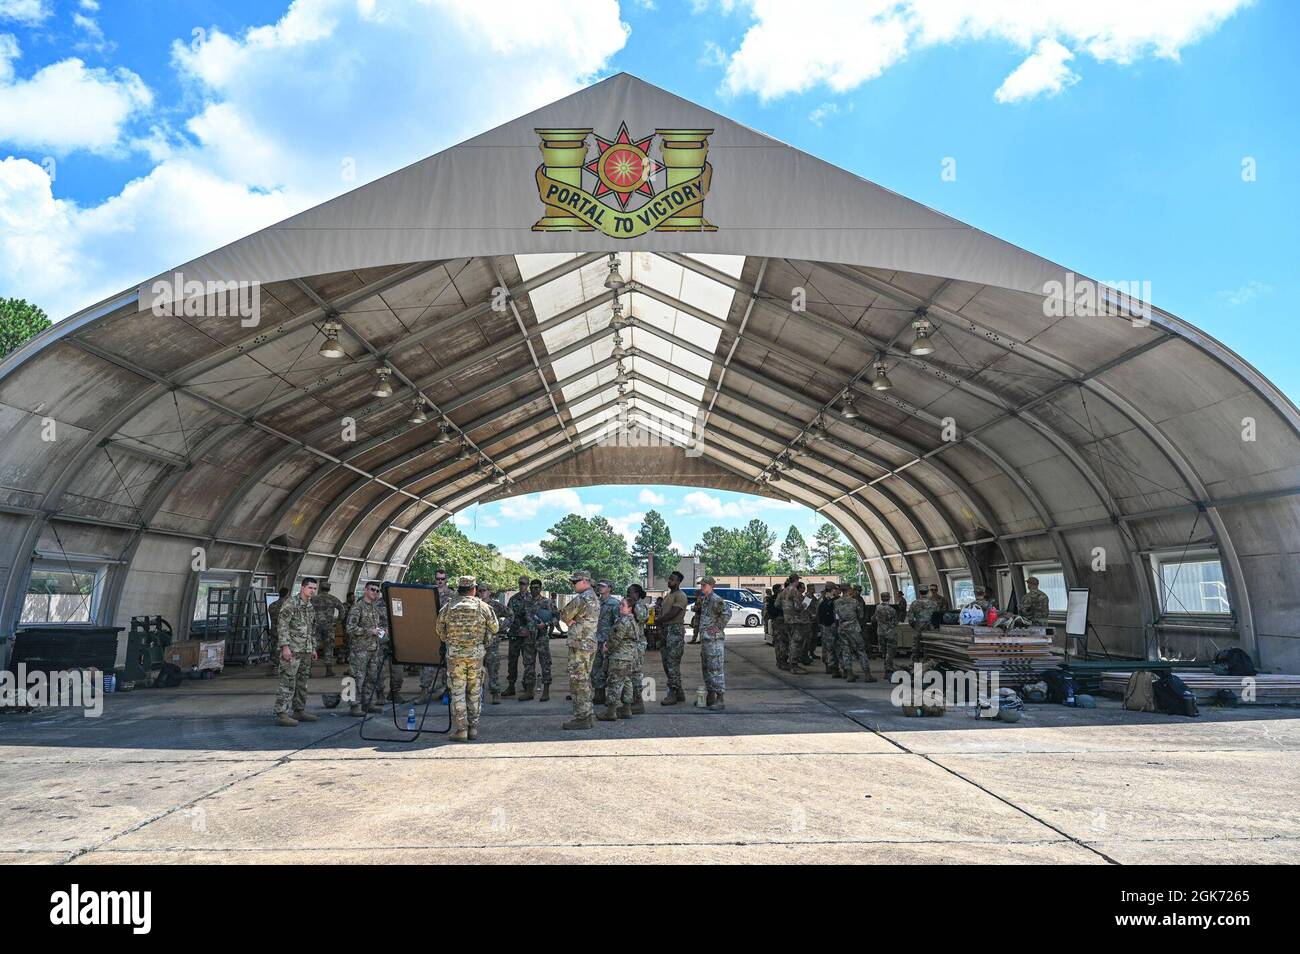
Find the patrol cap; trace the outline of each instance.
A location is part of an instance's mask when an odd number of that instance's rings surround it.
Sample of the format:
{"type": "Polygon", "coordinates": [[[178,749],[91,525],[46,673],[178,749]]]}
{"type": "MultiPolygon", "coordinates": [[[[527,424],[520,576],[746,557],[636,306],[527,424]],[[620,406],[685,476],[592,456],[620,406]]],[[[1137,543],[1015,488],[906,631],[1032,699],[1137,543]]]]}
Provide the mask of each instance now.
{"type": "Polygon", "coordinates": [[[716,585],[716,579],[712,576],[704,576],[700,581],[700,585],[716,585]]]}
{"type": "Polygon", "coordinates": [[[591,578],[590,573],[585,571],[574,571],[570,577],[570,582],[575,583],[581,581],[591,582],[591,578]]]}
{"type": "Polygon", "coordinates": [[[466,575],[468,576],[462,576],[458,578],[458,587],[470,588],[476,586],[476,581],[475,577],[466,575]]]}
{"type": "Polygon", "coordinates": [[[606,579],[603,579],[598,582],[598,586],[611,588],[612,591],[613,585],[611,581],[606,579]]]}

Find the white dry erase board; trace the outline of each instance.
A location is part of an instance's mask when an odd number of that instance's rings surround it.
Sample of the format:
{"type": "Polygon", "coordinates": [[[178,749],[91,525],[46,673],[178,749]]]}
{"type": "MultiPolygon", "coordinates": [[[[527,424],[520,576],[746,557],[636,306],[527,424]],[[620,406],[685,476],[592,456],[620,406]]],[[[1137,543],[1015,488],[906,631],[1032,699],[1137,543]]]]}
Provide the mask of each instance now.
{"type": "Polygon", "coordinates": [[[1070,636],[1086,636],[1088,618],[1089,588],[1072,588],[1068,590],[1066,617],[1066,634],[1070,636]]]}

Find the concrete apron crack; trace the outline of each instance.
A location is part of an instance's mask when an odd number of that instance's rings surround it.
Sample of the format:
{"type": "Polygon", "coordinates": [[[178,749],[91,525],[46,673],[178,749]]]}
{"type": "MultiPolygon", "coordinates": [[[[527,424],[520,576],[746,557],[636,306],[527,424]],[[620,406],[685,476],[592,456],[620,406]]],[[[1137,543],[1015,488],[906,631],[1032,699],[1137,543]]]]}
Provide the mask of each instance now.
{"type": "Polygon", "coordinates": [[[748,655],[738,649],[734,651],[754,667],[772,676],[785,685],[802,693],[826,708],[873,733],[886,742],[895,746],[903,752],[920,758],[973,787],[1073,843],[1104,859],[1108,864],[1119,865],[1118,861],[1096,848],[1036,815],[1032,812],[927,755],[913,750],[846,711],[818,697],[804,687],[785,678],[779,670],[775,671],[756,661],[748,655]]]}

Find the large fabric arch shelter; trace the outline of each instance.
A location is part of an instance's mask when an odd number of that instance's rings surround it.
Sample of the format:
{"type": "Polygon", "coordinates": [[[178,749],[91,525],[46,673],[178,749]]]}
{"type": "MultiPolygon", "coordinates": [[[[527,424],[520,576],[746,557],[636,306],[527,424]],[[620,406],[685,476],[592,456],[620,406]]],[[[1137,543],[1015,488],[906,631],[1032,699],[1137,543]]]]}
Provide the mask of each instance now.
{"type": "Polygon", "coordinates": [[[876,591],[914,583],[968,581],[1020,592],[1030,572],[1091,590],[1090,623],[1112,653],[1194,655],[1239,645],[1270,670],[1299,670],[1300,413],[1269,381],[1211,337],[1160,309],[1119,297],[1058,266],[623,73],[132,288],[59,323],[0,364],[0,564],[5,635],[18,628],[34,572],[65,564],[97,573],[91,622],[121,625],[138,613],[189,620],[200,584],[195,547],[211,568],[287,586],[300,574],[329,576],[343,590],[369,578],[400,579],[412,553],[434,526],[472,503],[553,487],[634,481],[735,489],[806,503],[839,527],[860,553],[876,591]],[[919,329],[934,350],[913,347],[919,329]]]}

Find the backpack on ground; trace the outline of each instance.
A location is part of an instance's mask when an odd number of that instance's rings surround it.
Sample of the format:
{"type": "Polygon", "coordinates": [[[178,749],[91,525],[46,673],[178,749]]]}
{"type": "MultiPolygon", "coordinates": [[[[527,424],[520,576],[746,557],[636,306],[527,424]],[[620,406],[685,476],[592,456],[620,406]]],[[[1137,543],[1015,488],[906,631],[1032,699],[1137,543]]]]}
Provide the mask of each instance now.
{"type": "Polygon", "coordinates": [[[1047,702],[1055,704],[1064,704],[1067,700],[1069,694],[1068,687],[1068,676],[1059,669],[1050,669],[1043,672],[1041,681],[1047,684],[1047,702]]]}
{"type": "Polygon", "coordinates": [[[1200,714],[1193,694],[1183,681],[1171,672],[1158,676],[1153,685],[1155,701],[1160,711],[1168,714],[1181,715],[1193,717],[1200,714]]]}
{"type": "Polygon", "coordinates": [[[1124,694],[1124,706],[1126,710],[1148,712],[1157,712],[1153,686],[1156,677],[1151,671],[1135,671],[1130,676],[1124,694]]]}
{"type": "Polygon", "coordinates": [[[1212,661],[1211,670],[1220,675],[1245,676],[1254,676],[1257,672],[1249,655],[1239,648],[1235,647],[1218,652],[1212,661]]]}

